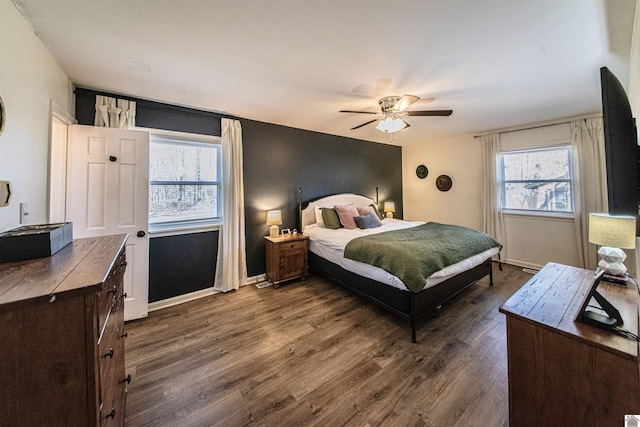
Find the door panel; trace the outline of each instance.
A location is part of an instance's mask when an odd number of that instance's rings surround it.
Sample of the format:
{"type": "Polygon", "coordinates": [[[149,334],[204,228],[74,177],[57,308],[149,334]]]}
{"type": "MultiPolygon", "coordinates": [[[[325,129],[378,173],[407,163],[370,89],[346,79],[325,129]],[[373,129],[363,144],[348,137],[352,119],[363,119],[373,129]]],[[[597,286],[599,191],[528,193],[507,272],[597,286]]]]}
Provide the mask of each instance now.
{"type": "Polygon", "coordinates": [[[68,159],[69,163],[67,186],[67,220],[73,222],[74,238],[91,237],[112,234],[129,234],[126,246],[127,267],[124,279],[124,288],[127,295],[125,302],[125,321],[147,316],[148,301],[148,132],[76,125],[71,128],[68,159]],[[144,236],[138,237],[138,231],[144,231],[144,236]]]}
{"type": "MultiPolygon", "coordinates": [[[[98,233],[105,230],[107,223],[107,213],[106,209],[107,203],[106,197],[107,193],[107,171],[106,165],[97,163],[86,163],[87,172],[86,179],[83,183],[87,187],[84,189],[86,204],[86,222],[84,226],[78,217],[74,218],[74,225],[79,224],[87,233],[91,231],[98,233]]],[[[78,206],[72,209],[72,213],[76,211],[81,215],[84,206],[78,206]]],[[[81,231],[82,235],[75,234],[78,237],[89,237],[81,231]]],[[[95,237],[96,234],[89,233],[95,237]]],[[[76,186],[80,185],[79,181],[76,186]]],[[[82,165],[77,166],[82,168],[82,165]]]]}

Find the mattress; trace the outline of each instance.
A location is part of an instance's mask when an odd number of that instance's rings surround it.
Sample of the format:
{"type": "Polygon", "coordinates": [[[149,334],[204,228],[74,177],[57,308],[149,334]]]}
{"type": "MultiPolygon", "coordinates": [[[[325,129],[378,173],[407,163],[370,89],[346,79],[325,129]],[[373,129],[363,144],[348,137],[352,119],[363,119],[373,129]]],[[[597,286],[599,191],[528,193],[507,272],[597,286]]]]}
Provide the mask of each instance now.
{"type": "MultiPolygon", "coordinates": [[[[378,267],[344,258],[344,248],[349,241],[355,238],[371,234],[413,227],[425,223],[416,221],[408,221],[385,218],[381,227],[366,229],[357,229],[351,230],[342,228],[335,230],[312,224],[305,227],[304,233],[309,236],[309,251],[347,270],[359,275],[394,287],[402,290],[409,291],[398,277],[378,267]]],[[[444,268],[428,277],[424,286],[424,290],[483,263],[483,262],[499,253],[499,248],[495,247],[444,268]]]]}

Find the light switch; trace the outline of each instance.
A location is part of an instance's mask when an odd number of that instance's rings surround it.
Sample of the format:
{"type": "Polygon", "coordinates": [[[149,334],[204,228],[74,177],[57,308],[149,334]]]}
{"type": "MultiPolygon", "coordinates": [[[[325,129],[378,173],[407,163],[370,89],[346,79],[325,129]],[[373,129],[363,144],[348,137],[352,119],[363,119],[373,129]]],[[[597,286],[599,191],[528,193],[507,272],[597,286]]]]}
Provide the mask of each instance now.
{"type": "Polygon", "coordinates": [[[28,203],[26,202],[21,202],[20,205],[20,224],[25,224],[28,222],[29,210],[28,203]]]}

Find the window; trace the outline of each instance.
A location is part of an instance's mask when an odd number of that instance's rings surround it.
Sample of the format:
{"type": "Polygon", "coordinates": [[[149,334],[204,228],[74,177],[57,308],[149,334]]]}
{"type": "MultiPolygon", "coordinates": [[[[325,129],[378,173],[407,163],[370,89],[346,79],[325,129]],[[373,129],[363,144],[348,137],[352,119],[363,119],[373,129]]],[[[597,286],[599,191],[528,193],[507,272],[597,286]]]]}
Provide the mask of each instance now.
{"type": "Polygon", "coordinates": [[[509,210],[520,210],[546,212],[573,213],[573,198],[571,156],[571,146],[562,146],[551,148],[506,152],[500,154],[500,168],[499,172],[501,176],[502,208],[509,210]]]}
{"type": "Polygon", "coordinates": [[[149,146],[149,224],[164,227],[214,223],[220,216],[219,196],[221,180],[220,145],[208,142],[200,142],[169,137],[162,137],[151,135],[149,146]]]}

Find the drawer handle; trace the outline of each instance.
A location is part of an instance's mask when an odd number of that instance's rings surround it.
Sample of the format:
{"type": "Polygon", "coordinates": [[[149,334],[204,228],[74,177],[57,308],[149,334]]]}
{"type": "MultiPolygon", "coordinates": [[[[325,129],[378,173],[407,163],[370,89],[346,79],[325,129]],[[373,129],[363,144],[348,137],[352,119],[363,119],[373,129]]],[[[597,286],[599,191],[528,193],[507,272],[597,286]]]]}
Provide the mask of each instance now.
{"type": "Polygon", "coordinates": [[[127,338],[128,336],[128,332],[124,332],[121,336],[123,338],[127,338]]]}
{"type": "Polygon", "coordinates": [[[113,348],[110,348],[110,351],[104,354],[103,357],[105,358],[110,357],[108,358],[113,358],[114,353],[113,348]]]}
{"type": "Polygon", "coordinates": [[[122,295],[123,298],[126,298],[127,297],[127,293],[125,291],[122,295]]]}
{"type": "Polygon", "coordinates": [[[131,383],[131,374],[128,374],[126,378],[123,380],[119,382],[124,383],[125,381],[128,385],[129,384],[131,383]]]}
{"type": "Polygon", "coordinates": [[[123,261],[119,264],[122,266],[127,266],[127,261],[125,261],[127,260],[123,261]]]}
{"type": "Polygon", "coordinates": [[[112,408],[109,414],[106,415],[105,418],[106,419],[110,418],[115,419],[115,415],[116,413],[115,408],[112,408]]]}
{"type": "Polygon", "coordinates": [[[116,287],[114,287],[109,289],[108,288],[107,293],[111,294],[111,293],[115,294],[116,290],[116,287]]]}

